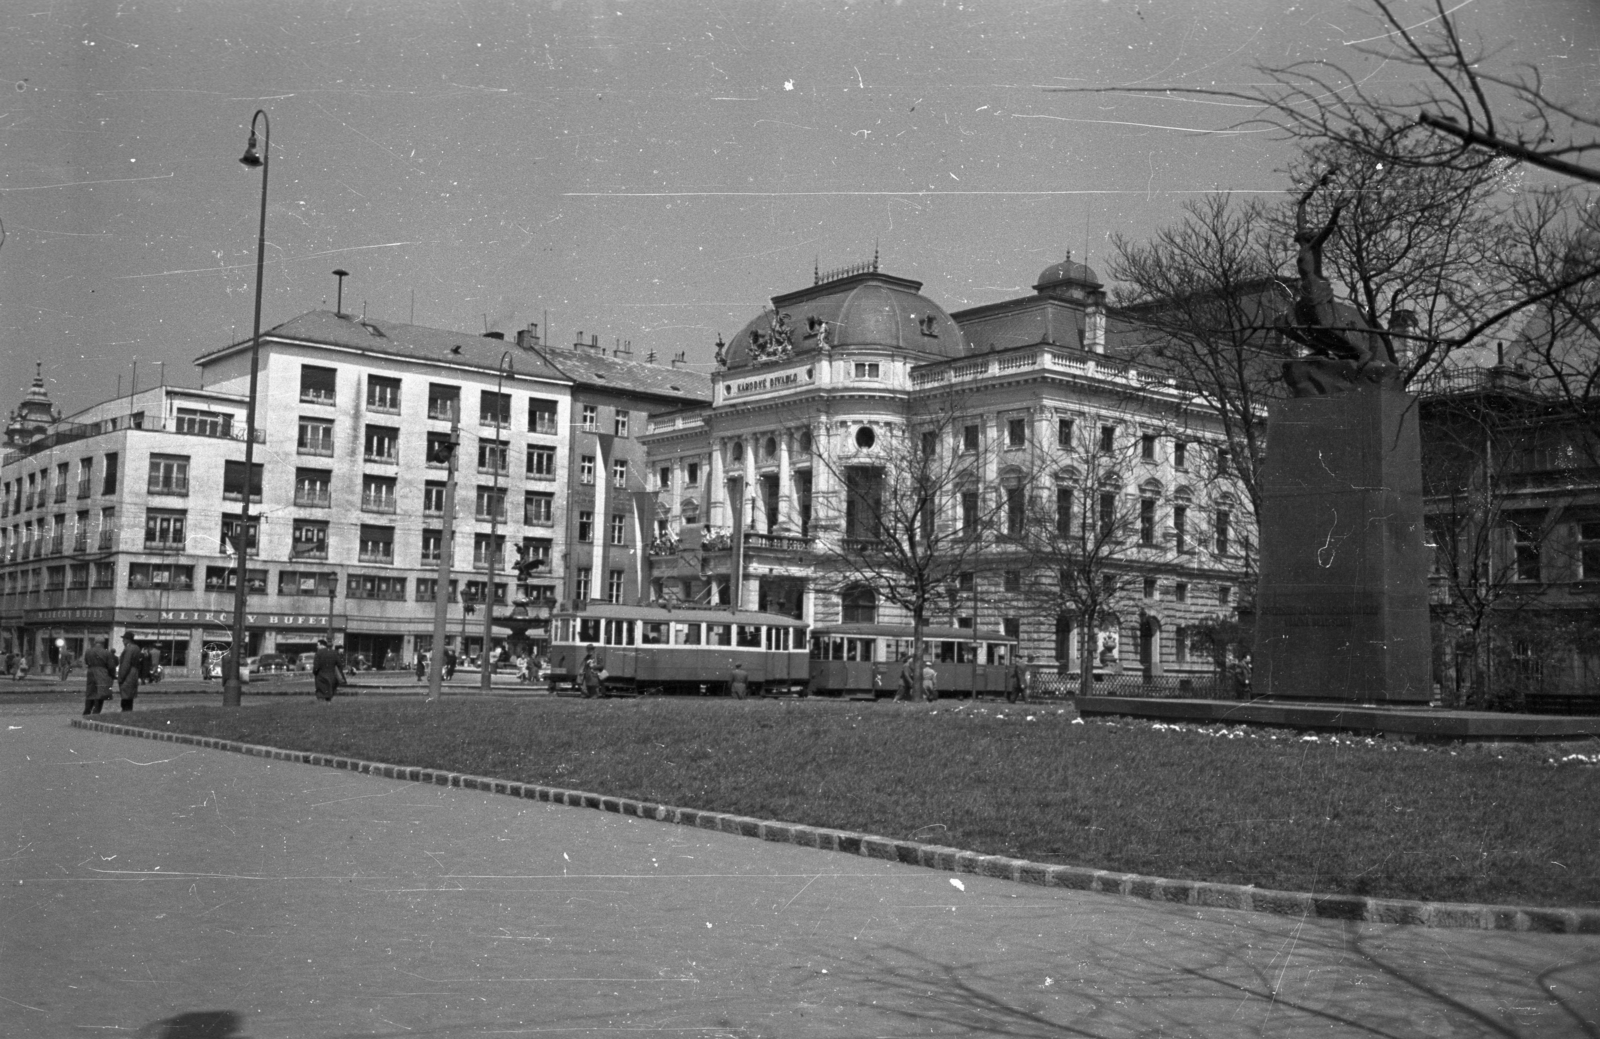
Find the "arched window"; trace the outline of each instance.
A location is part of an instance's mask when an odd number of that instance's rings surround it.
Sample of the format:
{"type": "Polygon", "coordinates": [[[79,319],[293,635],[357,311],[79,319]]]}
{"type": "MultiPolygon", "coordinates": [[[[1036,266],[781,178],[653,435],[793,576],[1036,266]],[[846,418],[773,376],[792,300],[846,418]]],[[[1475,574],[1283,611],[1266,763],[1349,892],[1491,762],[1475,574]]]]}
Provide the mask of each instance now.
{"type": "Polygon", "coordinates": [[[875,592],[868,586],[863,584],[856,584],[844,588],[841,593],[842,619],[843,623],[876,623],[876,612],[877,600],[875,592]]]}
{"type": "Polygon", "coordinates": [[[739,462],[743,460],[744,451],[743,442],[737,440],[732,444],[731,453],[731,457],[734,462],[739,462]]]}

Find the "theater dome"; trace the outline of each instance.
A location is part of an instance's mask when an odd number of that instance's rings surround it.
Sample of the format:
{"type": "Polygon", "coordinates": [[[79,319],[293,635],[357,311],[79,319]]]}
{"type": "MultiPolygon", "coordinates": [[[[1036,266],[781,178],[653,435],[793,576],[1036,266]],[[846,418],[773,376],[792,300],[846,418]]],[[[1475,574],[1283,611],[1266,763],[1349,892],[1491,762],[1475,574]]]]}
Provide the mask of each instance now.
{"type": "Polygon", "coordinates": [[[1066,259],[1044,269],[1040,274],[1034,286],[1034,290],[1042,292],[1052,287],[1067,284],[1097,288],[1101,287],[1102,283],[1094,270],[1085,264],[1072,261],[1070,251],[1066,259]]]}
{"type": "Polygon", "coordinates": [[[796,357],[819,354],[823,349],[882,348],[917,354],[919,362],[960,357],[967,352],[964,336],[956,324],[942,308],[920,294],[921,283],[869,270],[828,281],[820,281],[807,289],[774,297],[771,308],[746,325],[722,350],[728,370],[777,363],[796,357]]]}

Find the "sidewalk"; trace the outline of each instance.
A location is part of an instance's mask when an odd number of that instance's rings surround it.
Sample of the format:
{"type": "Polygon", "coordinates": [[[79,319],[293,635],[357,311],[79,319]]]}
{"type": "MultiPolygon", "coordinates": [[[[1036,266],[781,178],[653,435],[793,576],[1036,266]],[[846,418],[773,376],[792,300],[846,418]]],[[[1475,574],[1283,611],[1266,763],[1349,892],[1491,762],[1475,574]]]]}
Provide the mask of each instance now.
{"type": "MultiPolygon", "coordinates": [[[[351,685],[341,688],[340,695],[426,695],[427,681],[418,682],[411,671],[366,671],[350,674],[351,685]]],[[[0,705],[4,704],[7,693],[69,693],[81,697],[84,686],[84,673],[78,669],[64,682],[53,675],[33,676],[20,680],[0,676],[0,705]]],[[[243,696],[311,695],[314,683],[308,672],[257,676],[243,686],[243,696]]],[[[221,699],[221,681],[190,678],[179,678],[143,685],[140,694],[153,693],[174,694],[209,693],[221,699]]],[[[493,675],[492,695],[549,695],[545,683],[530,684],[517,681],[514,673],[493,675]]],[[[475,671],[458,671],[452,680],[444,684],[445,695],[479,695],[479,674],[475,671]]]]}
{"type": "MultiPolygon", "coordinates": [[[[1600,937],[1336,924],[1139,901],[938,872],[588,810],[74,730],[61,714],[8,715],[0,702],[0,824],[11,845],[0,855],[0,889],[7,893],[0,933],[0,1034],[23,1038],[112,1032],[167,1039],[179,1035],[296,1039],[305,1036],[624,1035],[721,1036],[1002,1035],[1583,1036],[1600,1014],[1594,971],[1600,937]]],[[[343,705],[315,708],[336,726],[343,705]]]]}

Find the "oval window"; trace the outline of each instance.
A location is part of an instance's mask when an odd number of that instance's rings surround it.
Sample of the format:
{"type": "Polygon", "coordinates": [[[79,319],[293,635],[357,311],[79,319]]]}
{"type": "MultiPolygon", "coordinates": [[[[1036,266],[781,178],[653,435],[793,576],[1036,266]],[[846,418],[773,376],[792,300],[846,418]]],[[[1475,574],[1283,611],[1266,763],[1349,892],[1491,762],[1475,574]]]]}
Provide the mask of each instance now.
{"type": "Polygon", "coordinates": [[[870,449],[875,444],[876,436],[874,430],[869,426],[862,426],[858,430],[855,436],[855,441],[858,447],[865,449],[870,449]]]}

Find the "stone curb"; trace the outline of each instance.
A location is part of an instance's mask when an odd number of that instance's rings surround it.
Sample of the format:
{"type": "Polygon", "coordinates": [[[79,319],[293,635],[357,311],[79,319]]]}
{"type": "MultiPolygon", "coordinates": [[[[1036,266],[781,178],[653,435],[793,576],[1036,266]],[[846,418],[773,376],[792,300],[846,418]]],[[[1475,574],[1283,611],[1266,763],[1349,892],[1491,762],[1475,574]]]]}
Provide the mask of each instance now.
{"type": "Polygon", "coordinates": [[[774,821],[547,786],[416,767],[385,764],[318,753],[289,750],[182,733],[151,730],[76,717],[70,724],[85,730],[151,739],[441,786],[447,786],[602,811],[957,873],[972,874],[1036,885],[1136,897],[1158,902],[1344,921],[1450,928],[1600,935],[1600,910],[1447,903],[1282,891],[1211,882],[1172,879],[1037,862],[855,832],[774,821]]]}

